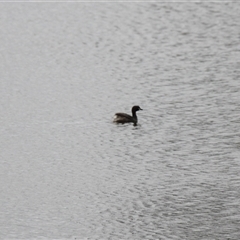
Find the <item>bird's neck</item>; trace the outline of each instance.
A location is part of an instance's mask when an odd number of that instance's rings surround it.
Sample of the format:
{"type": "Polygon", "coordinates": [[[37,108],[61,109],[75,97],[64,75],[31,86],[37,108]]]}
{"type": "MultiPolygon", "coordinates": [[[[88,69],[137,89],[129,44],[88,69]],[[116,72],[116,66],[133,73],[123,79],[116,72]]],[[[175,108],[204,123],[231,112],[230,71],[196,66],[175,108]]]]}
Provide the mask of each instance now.
{"type": "Polygon", "coordinates": [[[132,111],[132,116],[135,118],[137,118],[136,111],[132,111]]]}

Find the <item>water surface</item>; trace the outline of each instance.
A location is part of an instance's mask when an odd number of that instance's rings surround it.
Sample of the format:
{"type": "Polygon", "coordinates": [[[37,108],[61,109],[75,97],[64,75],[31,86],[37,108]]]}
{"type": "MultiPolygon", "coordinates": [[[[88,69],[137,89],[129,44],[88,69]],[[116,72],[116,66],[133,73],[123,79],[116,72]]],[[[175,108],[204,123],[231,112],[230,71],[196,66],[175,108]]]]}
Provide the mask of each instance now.
{"type": "Polygon", "coordinates": [[[240,233],[240,84],[240,50],[239,46],[240,28],[240,3],[7,3],[2,3],[1,7],[0,56],[1,79],[0,84],[1,101],[0,108],[1,135],[0,168],[0,214],[0,239],[219,239],[240,239],[240,233]],[[145,109],[138,113],[139,125],[115,125],[111,121],[115,112],[130,112],[131,107],[136,104],[145,109]]]}

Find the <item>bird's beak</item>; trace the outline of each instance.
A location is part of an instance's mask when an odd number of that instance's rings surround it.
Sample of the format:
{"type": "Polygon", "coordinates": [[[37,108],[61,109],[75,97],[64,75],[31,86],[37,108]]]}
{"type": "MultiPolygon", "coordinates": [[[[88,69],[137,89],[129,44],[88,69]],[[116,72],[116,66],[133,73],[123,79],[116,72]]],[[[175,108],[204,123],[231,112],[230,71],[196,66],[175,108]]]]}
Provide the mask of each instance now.
{"type": "Polygon", "coordinates": [[[139,108],[139,110],[144,110],[140,108],[139,108]]]}

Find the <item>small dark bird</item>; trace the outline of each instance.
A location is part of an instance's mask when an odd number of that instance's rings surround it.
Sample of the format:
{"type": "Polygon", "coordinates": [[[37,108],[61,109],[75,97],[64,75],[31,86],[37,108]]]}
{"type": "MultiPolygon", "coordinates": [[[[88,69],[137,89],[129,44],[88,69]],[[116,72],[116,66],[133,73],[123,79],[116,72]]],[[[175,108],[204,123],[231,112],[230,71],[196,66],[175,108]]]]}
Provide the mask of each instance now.
{"type": "Polygon", "coordinates": [[[137,111],[142,110],[144,110],[139,107],[140,106],[133,106],[132,109],[132,116],[125,113],[117,113],[114,115],[114,119],[113,122],[115,123],[119,123],[123,124],[126,123],[132,123],[130,122],[134,123],[134,126],[137,126],[138,119],[136,113],[137,111]]]}

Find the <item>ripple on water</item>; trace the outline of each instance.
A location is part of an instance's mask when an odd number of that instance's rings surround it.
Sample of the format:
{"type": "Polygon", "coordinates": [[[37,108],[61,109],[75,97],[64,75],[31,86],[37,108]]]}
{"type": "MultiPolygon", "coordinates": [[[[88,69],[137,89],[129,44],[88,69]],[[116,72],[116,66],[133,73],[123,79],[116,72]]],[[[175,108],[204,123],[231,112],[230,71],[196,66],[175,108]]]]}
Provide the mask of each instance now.
{"type": "Polygon", "coordinates": [[[4,38],[0,39],[4,60],[1,81],[1,158],[1,204],[0,215],[1,229],[0,238],[27,238],[122,239],[240,239],[239,188],[240,184],[239,143],[239,95],[240,89],[238,64],[239,60],[239,4],[181,3],[97,4],[55,5],[53,9],[43,5],[1,5],[4,38]],[[129,112],[132,105],[140,105],[144,110],[138,114],[139,124],[136,128],[132,124],[120,125],[112,124],[111,119],[114,113],[120,111],[129,112]]]}

